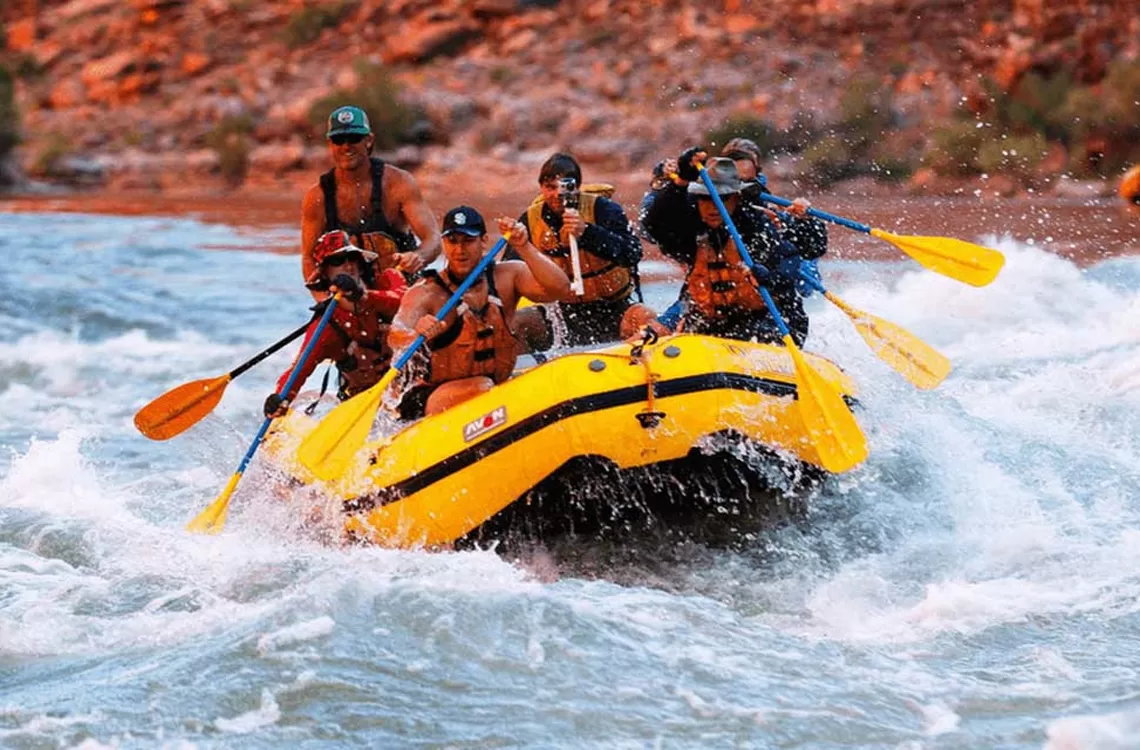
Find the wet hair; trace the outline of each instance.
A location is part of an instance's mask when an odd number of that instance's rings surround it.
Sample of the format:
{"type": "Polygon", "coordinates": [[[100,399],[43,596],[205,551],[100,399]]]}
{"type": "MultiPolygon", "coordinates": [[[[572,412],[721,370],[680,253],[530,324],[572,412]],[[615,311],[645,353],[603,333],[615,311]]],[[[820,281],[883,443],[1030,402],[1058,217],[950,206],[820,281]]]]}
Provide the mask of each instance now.
{"type": "Polygon", "coordinates": [[[548,158],[541,167],[538,179],[540,185],[552,179],[563,177],[573,177],[579,186],[582,182],[581,169],[574,157],[566,153],[559,152],[548,158]]]}

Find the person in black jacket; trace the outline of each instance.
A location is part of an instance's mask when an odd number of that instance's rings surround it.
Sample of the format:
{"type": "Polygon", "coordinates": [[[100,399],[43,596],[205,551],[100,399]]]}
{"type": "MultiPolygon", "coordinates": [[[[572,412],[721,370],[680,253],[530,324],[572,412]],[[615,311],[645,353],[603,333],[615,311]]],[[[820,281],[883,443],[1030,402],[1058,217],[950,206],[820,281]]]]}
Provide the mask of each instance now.
{"type": "Polygon", "coordinates": [[[797,245],[764,210],[747,202],[741,195],[742,185],[734,160],[722,157],[709,160],[707,166],[710,177],[744,242],[756,268],[750,272],[697,171],[697,164],[706,160],[707,153],[695,146],[678,157],[675,170],[667,163],[657,187],[642,203],[642,227],[666,256],[686,266],[687,273],[680,297],[680,330],[764,342],[779,342],[781,337],[759,290],[760,283],[767,288],[798,345],[807,338],[809,323],[797,285],[800,263],[820,257],[826,250],[826,233],[822,243],[802,241],[797,245]]]}

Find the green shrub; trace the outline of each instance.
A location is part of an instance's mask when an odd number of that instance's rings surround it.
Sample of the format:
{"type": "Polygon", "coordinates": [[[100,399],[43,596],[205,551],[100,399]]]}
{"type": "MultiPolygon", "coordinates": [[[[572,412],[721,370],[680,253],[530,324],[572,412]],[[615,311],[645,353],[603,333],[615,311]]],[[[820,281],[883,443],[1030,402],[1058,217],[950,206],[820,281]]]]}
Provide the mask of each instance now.
{"type": "Polygon", "coordinates": [[[1038,167],[1047,153],[1048,143],[1044,135],[1040,133],[1032,133],[1024,136],[1009,136],[999,139],[986,141],[978,148],[976,160],[977,166],[985,173],[1007,175],[1024,183],[1030,181],[1035,175],[1038,167]]]}
{"type": "Polygon", "coordinates": [[[1105,78],[1095,88],[1079,89],[1072,92],[1066,103],[1066,112],[1071,119],[1073,147],[1070,168],[1079,173],[1095,174],[1103,177],[1114,176],[1129,164],[1140,160],[1140,60],[1120,60],[1111,65],[1105,78]]]}
{"type": "Polygon", "coordinates": [[[353,64],[360,79],[357,87],[351,91],[337,90],[315,102],[309,112],[309,119],[323,141],[328,116],[335,108],[345,105],[358,106],[367,113],[374,134],[375,148],[382,150],[393,148],[400,144],[423,140],[421,124],[427,122],[426,116],[421,110],[402,101],[400,86],[388,74],[384,67],[364,59],[359,59],[353,64]]]}
{"type": "Polygon", "coordinates": [[[282,39],[290,48],[297,48],[310,44],[318,39],[325,28],[334,28],[357,3],[348,0],[344,0],[337,2],[325,2],[304,7],[292,15],[282,33],[282,39]]]}
{"type": "Polygon", "coordinates": [[[978,153],[988,134],[982,124],[974,121],[958,121],[941,127],[935,130],[932,136],[932,145],[923,158],[924,163],[940,175],[965,176],[980,174],[981,169],[978,163],[978,153]]]}
{"type": "Polygon", "coordinates": [[[206,144],[217,153],[219,160],[219,169],[227,185],[233,188],[241,185],[248,173],[249,155],[252,148],[250,136],[254,129],[253,120],[247,115],[230,115],[223,118],[206,136],[206,144]]]}
{"type": "Polygon", "coordinates": [[[710,130],[705,134],[704,145],[714,153],[718,153],[725,143],[736,137],[750,138],[759,146],[762,161],[776,155],[791,153],[797,153],[805,148],[815,135],[815,125],[813,116],[809,113],[802,113],[795,118],[787,130],[779,130],[769,121],[749,116],[740,116],[729,119],[719,126],[710,130]]]}
{"type": "Polygon", "coordinates": [[[825,187],[839,181],[856,176],[860,173],[860,168],[856,161],[856,154],[850,143],[838,134],[833,134],[820,139],[804,150],[803,155],[808,179],[819,187],[825,187]]]}
{"type": "Polygon", "coordinates": [[[817,185],[826,186],[838,181],[864,175],[871,175],[879,179],[901,179],[914,170],[907,156],[897,152],[890,135],[898,126],[898,118],[893,105],[893,91],[888,87],[883,87],[877,79],[859,78],[849,83],[839,101],[837,120],[827,127],[827,135],[804,149],[805,177],[817,185]]]}
{"type": "Polygon", "coordinates": [[[0,63],[0,161],[4,160],[19,143],[19,118],[15,100],[15,85],[12,76],[4,65],[0,63]]]}
{"type": "Polygon", "coordinates": [[[893,95],[891,90],[880,85],[877,81],[867,78],[861,78],[853,81],[845,88],[839,103],[839,119],[834,128],[837,132],[843,133],[854,149],[861,151],[879,139],[887,132],[894,129],[896,119],[893,108],[893,95]]]}
{"type": "Polygon", "coordinates": [[[51,133],[35,155],[30,166],[30,171],[33,175],[41,177],[52,177],[55,173],[58,162],[70,152],[69,140],[60,133],[51,133]]]}
{"type": "Polygon", "coordinates": [[[514,79],[514,71],[509,65],[497,65],[491,69],[489,76],[491,81],[496,84],[502,85],[514,79]]]}

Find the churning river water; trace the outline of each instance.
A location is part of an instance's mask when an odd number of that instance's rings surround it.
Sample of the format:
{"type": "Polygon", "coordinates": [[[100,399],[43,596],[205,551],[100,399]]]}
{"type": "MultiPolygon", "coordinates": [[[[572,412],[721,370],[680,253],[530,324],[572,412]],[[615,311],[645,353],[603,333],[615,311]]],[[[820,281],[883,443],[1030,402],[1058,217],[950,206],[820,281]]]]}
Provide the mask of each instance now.
{"type": "MultiPolygon", "coordinates": [[[[990,288],[968,288],[908,263],[823,262],[824,279],[848,302],[907,327],[951,357],[957,369],[938,391],[919,393],[871,355],[846,318],[815,297],[810,347],[847,367],[861,386],[872,458],[815,497],[808,524],[771,531],[744,550],[685,549],[603,570],[538,576],[491,551],[433,553],[326,547],[276,526],[252,481],[239,488],[224,535],[189,536],[182,526],[218,494],[260,423],[260,404],[295,350],[289,348],[232,383],[215,415],[169,443],[151,443],[135,432],[130,418],[148,400],[180,382],[223,374],[308,316],[296,258],[256,252],[261,243],[285,244],[292,230],[270,236],[184,220],[0,213],[0,748],[356,746],[442,748],[990,748],[1140,748],[1140,259],[1117,257],[1086,269],[1009,238],[982,238],[1006,252],[1007,268],[990,288]]],[[[660,304],[676,290],[659,285],[650,297],[660,304]]]]}

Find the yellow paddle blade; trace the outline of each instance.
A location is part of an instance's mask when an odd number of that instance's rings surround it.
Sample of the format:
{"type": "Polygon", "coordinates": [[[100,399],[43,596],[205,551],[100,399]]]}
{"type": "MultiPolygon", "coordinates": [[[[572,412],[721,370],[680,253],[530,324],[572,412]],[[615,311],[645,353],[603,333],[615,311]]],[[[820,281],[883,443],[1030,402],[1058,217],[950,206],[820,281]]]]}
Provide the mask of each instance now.
{"type": "Polygon", "coordinates": [[[374,386],[344,402],[331,411],[302,442],[297,453],[300,462],[322,480],[329,481],[337,479],[343,474],[358,451],[365,444],[381,404],[384,392],[397,373],[392,367],[374,386]]]}
{"type": "Polygon", "coordinates": [[[950,360],[926,343],[898,325],[850,306],[829,292],[824,295],[850,317],[862,337],[875,354],[918,388],[928,390],[937,387],[948,375],[952,368],[950,360]]]}
{"type": "Polygon", "coordinates": [[[886,231],[872,228],[870,234],[891,243],[928,269],[965,283],[980,287],[992,282],[1004,264],[1004,256],[998,251],[958,239],[941,237],[896,235],[886,231]]]}
{"type": "Polygon", "coordinates": [[[156,398],[137,412],[134,419],[135,426],[143,435],[153,440],[166,440],[181,433],[198,422],[212,411],[220,401],[231,377],[227,374],[219,377],[194,381],[177,387],[156,398]]]}
{"type": "Polygon", "coordinates": [[[241,477],[241,473],[239,472],[233,475],[218,498],[201,513],[187,524],[186,529],[192,533],[207,534],[216,534],[221,532],[225,523],[230,499],[241,477]]]}
{"type": "Polygon", "coordinates": [[[868,457],[867,442],[853,414],[837,389],[808,364],[791,337],[787,334],[783,340],[794,362],[797,381],[797,403],[809,437],[818,454],[823,468],[832,473],[840,473],[854,468],[868,457]]]}

